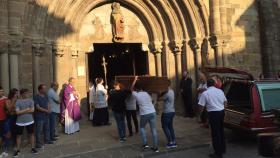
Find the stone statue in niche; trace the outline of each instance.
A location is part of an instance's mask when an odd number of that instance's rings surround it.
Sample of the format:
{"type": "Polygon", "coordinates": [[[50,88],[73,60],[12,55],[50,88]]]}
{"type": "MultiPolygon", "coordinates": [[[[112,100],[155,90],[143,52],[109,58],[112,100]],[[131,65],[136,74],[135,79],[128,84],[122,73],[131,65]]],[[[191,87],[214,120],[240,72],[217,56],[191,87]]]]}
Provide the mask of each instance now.
{"type": "Polygon", "coordinates": [[[112,4],[112,6],[111,21],[112,27],[113,41],[116,42],[121,42],[124,38],[124,31],[125,27],[124,24],[124,18],[121,12],[120,5],[119,3],[115,2],[112,4]]]}

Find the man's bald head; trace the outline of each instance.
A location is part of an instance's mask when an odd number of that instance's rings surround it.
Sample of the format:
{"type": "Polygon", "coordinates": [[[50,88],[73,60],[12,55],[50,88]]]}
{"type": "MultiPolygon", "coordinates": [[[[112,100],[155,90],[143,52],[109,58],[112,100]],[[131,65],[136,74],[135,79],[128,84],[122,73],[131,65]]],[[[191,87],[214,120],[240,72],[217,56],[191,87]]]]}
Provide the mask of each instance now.
{"type": "Polygon", "coordinates": [[[69,81],[69,84],[74,85],[74,84],[76,80],[76,78],[72,77],[70,77],[68,81],[69,81]]]}

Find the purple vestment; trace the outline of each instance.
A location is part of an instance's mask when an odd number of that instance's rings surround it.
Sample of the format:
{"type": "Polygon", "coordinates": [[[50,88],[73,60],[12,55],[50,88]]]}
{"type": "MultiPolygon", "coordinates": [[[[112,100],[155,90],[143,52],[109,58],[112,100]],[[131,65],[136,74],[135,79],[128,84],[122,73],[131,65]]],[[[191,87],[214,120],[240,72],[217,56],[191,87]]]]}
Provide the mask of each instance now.
{"type": "Polygon", "coordinates": [[[61,105],[61,123],[64,124],[65,120],[65,110],[69,111],[68,112],[69,117],[70,117],[75,121],[79,121],[81,119],[81,115],[80,108],[78,101],[78,98],[73,94],[75,90],[74,89],[69,83],[64,90],[63,95],[63,99],[61,105]]]}

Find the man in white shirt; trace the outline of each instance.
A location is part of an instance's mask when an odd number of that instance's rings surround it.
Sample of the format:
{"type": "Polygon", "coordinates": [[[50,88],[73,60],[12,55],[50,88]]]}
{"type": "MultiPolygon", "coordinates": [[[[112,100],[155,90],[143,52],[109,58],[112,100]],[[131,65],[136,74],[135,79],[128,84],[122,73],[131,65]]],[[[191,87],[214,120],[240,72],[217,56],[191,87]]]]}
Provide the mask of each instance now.
{"type": "Polygon", "coordinates": [[[224,153],[226,152],[226,147],[224,135],[224,128],[223,124],[225,112],[224,114],[224,108],[227,104],[227,100],[223,91],[215,87],[215,82],[213,79],[209,79],[207,82],[208,89],[204,92],[202,94],[199,100],[200,110],[201,113],[205,106],[208,113],[210,126],[211,126],[211,130],[213,149],[214,147],[215,153],[213,154],[208,155],[213,158],[222,158],[224,153]]]}
{"type": "Polygon", "coordinates": [[[152,150],[155,152],[159,152],[158,145],[158,138],[156,124],[156,111],[152,102],[152,98],[151,97],[147,92],[143,90],[142,85],[141,85],[138,83],[137,82],[138,76],[136,76],[133,83],[131,87],[132,94],[136,99],[137,104],[139,105],[140,121],[140,132],[143,144],[142,149],[145,150],[149,148],[147,140],[145,126],[149,123],[151,129],[153,144],[152,150]],[[136,91],[133,90],[135,89],[136,91]]]}

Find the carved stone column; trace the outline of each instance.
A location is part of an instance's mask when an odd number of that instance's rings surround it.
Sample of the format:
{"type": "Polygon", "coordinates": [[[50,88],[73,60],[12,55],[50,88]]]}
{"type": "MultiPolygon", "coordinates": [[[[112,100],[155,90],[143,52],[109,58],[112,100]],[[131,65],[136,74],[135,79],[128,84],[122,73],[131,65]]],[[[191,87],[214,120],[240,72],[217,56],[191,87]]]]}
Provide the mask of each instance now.
{"type": "Polygon", "coordinates": [[[183,44],[181,56],[181,63],[182,67],[181,65],[182,69],[182,73],[184,71],[187,71],[188,67],[187,62],[187,41],[185,40],[183,40],[182,44],[183,44]]]}
{"type": "Polygon", "coordinates": [[[8,0],[2,0],[0,3],[0,40],[1,38],[0,45],[0,84],[3,88],[6,94],[7,94],[10,88],[9,85],[9,80],[10,82],[9,75],[9,68],[8,49],[8,44],[6,40],[1,41],[3,40],[1,39],[8,39],[8,0]]]}
{"type": "Polygon", "coordinates": [[[163,48],[161,43],[159,42],[154,42],[151,47],[151,52],[154,54],[155,62],[156,76],[162,76],[162,67],[161,58],[162,48],[163,48]]]}
{"type": "Polygon", "coordinates": [[[170,65],[168,63],[170,62],[168,57],[168,53],[170,52],[169,50],[168,43],[164,41],[165,42],[162,42],[163,47],[162,50],[161,58],[162,72],[162,76],[169,76],[170,72],[168,72],[170,65]]]}
{"type": "MultiPolygon", "coordinates": [[[[210,3],[210,24],[211,36],[209,40],[210,40],[211,47],[214,49],[215,55],[215,65],[219,67],[222,66],[223,66],[223,58],[222,51],[220,47],[220,42],[218,38],[222,34],[221,30],[221,20],[220,5],[220,1],[222,0],[211,0],[210,3]]],[[[224,23],[224,19],[222,19],[223,21],[224,23]]]]}
{"type": "Polygon", "coordinates": [[[64,55],[64,48],[63,46],[54,44],[52,47],[53,59],[53,73],[54,73],[53,75],[54,79],[52,79],[56,82],[58,82],[58,58],[62,58],[64,55]]]}
{"type": "Polygon", "coordinates": [[[72,77],[77,78],[78,77],[78,73],[77,66],[78,68],[77,63],[77,59],[79,55],[79,51],[77,50],[71,50],[72,64],[72,77]]]}
{"type": "Polygon", "coordinates": [[[207,38],[205,38],[202,40],[201,47],[201,67],[204,67],[209,65],[210,63],[209,59],[209,55],[208,48],[209,42],[207,38]]]}
{"type": "Polygon", "coordinates": [[[183,45],[182,42],[178,41],[172,41],[170,45],[171,45],[172,53],[174,54],[176,75],[176,90],[179,90],[180,82],[181,75],[182,71],[181,56],[182,48],[183,45]]]}
{"type": "Polygon", "coordinates": [[[10,80],[9,75],[9,65],[8,48],[8,43],[4,41],[0,41],[0,83],[6,93],[7,94],[10,88],[9,83],[10,80]]]}
{"type": "Polygon", "coordinates": [[[198,61],[199,55],[199,47],[200,49],[198,41],[195,39],[191,39],[189,42],[190,48],[192,49],[194,56],[194,60],[195,74],[196,88],[198,84],[199,68],[200,66],[198,61]]]}
{"type": "Polygon", "coordinates": [[[218,42],[218,37],[213,35],[213,37],[212,35],[209,39],[211,47],[214,49],[215,63],[216,66],[219,67],[223,66],[224,65],[223,62],[223,55],[221,50],[220,49],[219,40],[218,42]]]}
{"type": "Polygon", "coordinates": [[[10,80],[10,88],[19,88],[19,69],[18,56],[20,53],[22,49],[21,44],[21,40],[16,40],[18,41],[10,41],[9,44],[9,56],[10,80]]]}
{"type": "Polygon", "coordinates": [[[32,46],[33,62],[33,92],[34,94],[38,92],[37,89],[38,85],[39,87],[40,81],[40,58],[42,55],[45,49],[44,44],[45,43],[33,43],[32,46]]]}

